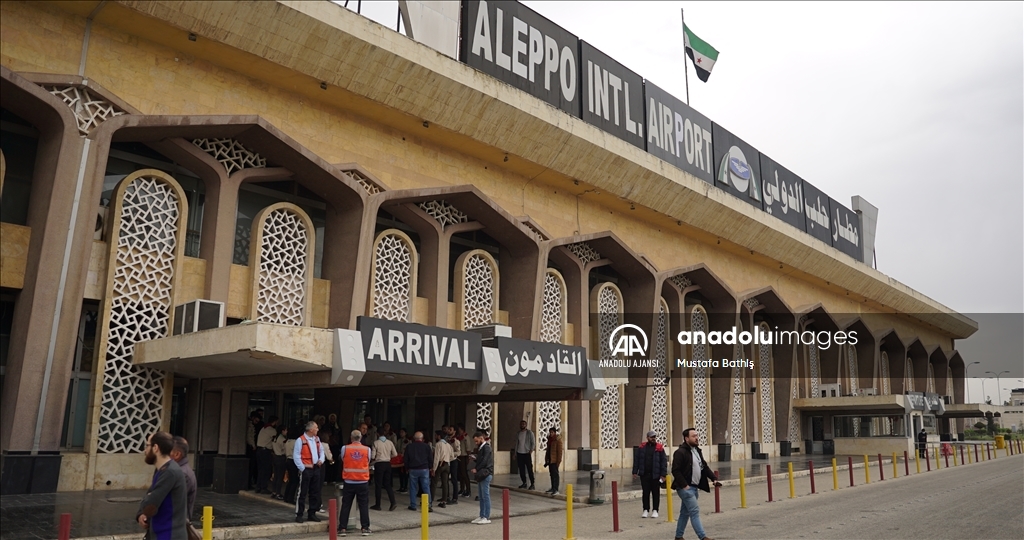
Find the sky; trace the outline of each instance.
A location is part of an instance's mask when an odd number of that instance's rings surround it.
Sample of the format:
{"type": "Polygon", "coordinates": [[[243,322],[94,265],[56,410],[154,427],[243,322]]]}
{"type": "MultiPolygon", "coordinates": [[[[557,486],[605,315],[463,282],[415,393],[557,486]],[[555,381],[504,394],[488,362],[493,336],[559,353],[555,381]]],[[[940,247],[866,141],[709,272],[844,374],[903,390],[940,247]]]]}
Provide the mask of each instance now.
{"type": "MultiPolygon", "coordinates": [[[[975,336],[956,345],[965,355],[983,362],[968,373],[1011,370],[1000,385],[1022,387],[1024,367],[1024,318],[988,315],[1024,313],[1024,3],[889,2],[578,2],[524,1],[525,4],[680,99],[687,95],[683,69],[681,7],[691,30],[721,52],[708,83],[701,83],[689,67],[690,105],[846,206],[858,194],[879,208],[875,260],[880,271],[956,311],[986,322],[975,336]]],[[[397,26],[397,1],[363,2],[361,13],[393,29],[397,26]]],[[[983,394],[980,380],[971,382],[971,400],[983,394]]],[[[996,399],[994,380],[987,384],[987,393],[996,399]]]]}

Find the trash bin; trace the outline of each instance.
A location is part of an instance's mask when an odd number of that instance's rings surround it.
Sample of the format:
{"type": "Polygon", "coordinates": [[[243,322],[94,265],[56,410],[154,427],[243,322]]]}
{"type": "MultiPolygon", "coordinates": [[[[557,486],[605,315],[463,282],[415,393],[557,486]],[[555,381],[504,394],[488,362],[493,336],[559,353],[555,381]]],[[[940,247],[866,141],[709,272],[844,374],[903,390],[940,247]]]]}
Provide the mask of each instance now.
{"type": "Polygon", "coordinates": [[[783,457],[788,457],[792,455],[791,441],[779,441],[779,455],[783,457]]]}
{"type": "Polygon", "coordinates": [[[835,455],[835,440],[828,440],[823,441],[823,455],[835,455]]]}
{"type": "Polygon", "coordinates": [[[588,502],[591,504],[602,504],[604,501],[604,487],[605,471],[601,470],[590,471],[590,493],[588,502]]]}
{"type": "Polygon", "coordinates": [[[718,462],[727,462],[731,461],[731,443],[718,443],[718,462]]]}
{"type": "Polygon", "coordinates": [[[1003,435],[996,435],[995,438],[995,443],[996,449],[1003,449],[1005,446],[1005,440],[1003,435]]]}

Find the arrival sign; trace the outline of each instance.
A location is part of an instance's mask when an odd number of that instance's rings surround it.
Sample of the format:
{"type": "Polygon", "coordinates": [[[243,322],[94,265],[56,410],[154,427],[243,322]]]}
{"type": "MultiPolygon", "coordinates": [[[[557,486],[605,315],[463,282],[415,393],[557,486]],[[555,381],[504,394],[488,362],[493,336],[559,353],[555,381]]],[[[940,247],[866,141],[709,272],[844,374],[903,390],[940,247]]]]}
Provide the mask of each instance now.
{"type": "Polygon", "coordinates": [[[357,320],[357,328],[361,335],[367,372],[380,372],[475,381],[481,379],[481,339],[479,334],[361,316],[357,320]]]}

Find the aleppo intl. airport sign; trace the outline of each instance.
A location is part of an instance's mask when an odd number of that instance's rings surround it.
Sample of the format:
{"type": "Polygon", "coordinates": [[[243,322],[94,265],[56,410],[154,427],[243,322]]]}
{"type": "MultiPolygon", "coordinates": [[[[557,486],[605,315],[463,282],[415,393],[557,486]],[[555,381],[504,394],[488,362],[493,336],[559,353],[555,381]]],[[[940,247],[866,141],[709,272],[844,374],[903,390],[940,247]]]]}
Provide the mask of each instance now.
{"type": "Polygon", "coordinates": [[[479,334],[409,323],[399,322],[360,316],[357,320],[357,329],[361,335],[367,372],[380,372],[464,380],[481,380],[481,338],[479,334]]]}
{"type": "Polygon", "coordinates": [[[861,261],[862,252],[860,215],[834,200],[692,108],[565,29],[516,1],[462,1],[460,60],[610,134],[644,150],[713,185],[861,261]]]}
{"type": "Polygon", "coordinates": [[[560,387],[585,388],[587,381],[587,370],[586,349],[579,347],[504,337],[494,337],[494,343],[498,349],[505,375],[506,384],[518,383],[560,387]]]}

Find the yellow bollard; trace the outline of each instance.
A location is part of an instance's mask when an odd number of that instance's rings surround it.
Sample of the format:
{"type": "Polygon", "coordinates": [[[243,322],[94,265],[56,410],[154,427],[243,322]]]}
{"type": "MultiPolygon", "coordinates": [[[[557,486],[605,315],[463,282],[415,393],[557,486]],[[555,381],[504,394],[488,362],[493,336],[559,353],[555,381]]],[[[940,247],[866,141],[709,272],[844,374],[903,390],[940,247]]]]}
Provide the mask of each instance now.
{"type": "Polygon", "coordinates": [[[203,540],[212,540],[212,532],[213,510],[213,506],[203,506],[202,526],[203,530],[202,536],[203,540]]]}
{"type": "Polygon", "coordinates": [[[868,455],[864,455],[865,482],[866,484],[870,484],[870,467],[868,455]]]}
{"type": "Polygon", "coordinates": [[[564,540],[575,540],[573,533],[573,488],[572,484],[567,484],[566,489],[567,515],[566,513],[567,525],[567,534],[564,540]]]}
{"type": "Polygon", "coordinates": [[[672,481],[673,479],[671,475],[666,475],[666,481],[667,511],[667,519],[666,521],[670,523],[674,521],[673,512],[673,502],[672,481]]]}
{"type": "Polygon", "coordinates": [[[746,504],[745,481],[744,469],[740,467],[739,471],[740,485],[739,483],[740,490],[740,494],[741,508],[747,508],[746,504]]]}
{"type": "Polygon", "coordinates": [[[792,462],[787,463],[788,473],[789,489],[790,495],[789,493],[789,498],[795,498],[795,488],[793,472],[792,462]]]}
{"type": "Polygon", "coordinates": [[[831,461],[832,469],[833,489],[838,491],[838,485],[837,468],[836,459],[832,457],[831,461]]]}
{"type": "Polygon", "coordinates": [[[1004,445],[1004,448],[1005,456],[1008,457],[1010,456],[1009,449],[1009,445],[1007,444],[1008,445],[1004,445]]]}
{"type": "Polygon", "coordinates": [[[421,511],[421,540],[429,540],[429,519],[428,515],[429,509],[429,496],[425,493],[421,495],[420,507],[421,511]]]}
{"type": "Polygon", "coordinates": [[[939,449],[937,446],[935,449],[935,456],[936,470],[940,470],[941,469],[940,460],[940,454],[939,449]]]}
{"type": "Polygon", "coordinates": [[[898,478],[898,467],[897,469],[898,461],[896,452],[892,452],[892,457],[893,478],[898,478]]]}
{"type": "Polygon", "coordinates": [[[914,452],[915,457],[916,473],[919,474],[921,473],[920,462],[920,454],[919,452],[916,448],[914,452]]]}

